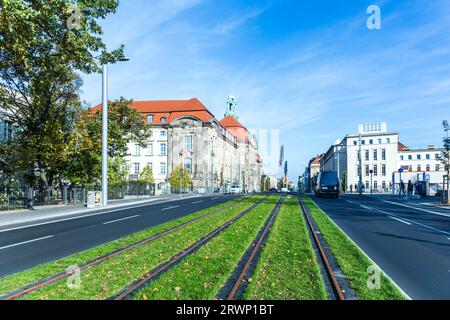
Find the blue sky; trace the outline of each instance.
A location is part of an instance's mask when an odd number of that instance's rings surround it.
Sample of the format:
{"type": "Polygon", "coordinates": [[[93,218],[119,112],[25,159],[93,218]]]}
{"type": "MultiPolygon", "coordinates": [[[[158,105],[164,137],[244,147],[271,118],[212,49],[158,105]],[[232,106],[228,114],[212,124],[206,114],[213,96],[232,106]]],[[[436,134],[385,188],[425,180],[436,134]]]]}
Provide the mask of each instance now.
{"type": "MultiPolygon", "coordinates": [[[[326,151],[331,144],[348,133],[355,133],[360,122],[387,121],[390,130],[400,132],[402,142],[411,147],[424,147],[430,144],[440,145],[442,136],[441,121],[450,116],[450,1],[446,0],[332,0],[126,0],[122,0],[117,12],[103,21],[105,42],[111,50],[123,43],[131,62],[110,66],[110,98],[126,97],[136,100],[179,99],[197,97],[220,119],[225,111],[227,95],[234,94],[237,98],[241,121],[252,129],[280,130],[281,144],[286,145],[286,155],[290,168],[290,179],[295,181],[311,157],[326,151]],[[382,30],[368,30],[366,8],[372,4],[380,5],[382,12],[382,30]]],[[[99,104],[101,96],[100,75],[85,76],[82,98],[91,104],[99,104]]]]}

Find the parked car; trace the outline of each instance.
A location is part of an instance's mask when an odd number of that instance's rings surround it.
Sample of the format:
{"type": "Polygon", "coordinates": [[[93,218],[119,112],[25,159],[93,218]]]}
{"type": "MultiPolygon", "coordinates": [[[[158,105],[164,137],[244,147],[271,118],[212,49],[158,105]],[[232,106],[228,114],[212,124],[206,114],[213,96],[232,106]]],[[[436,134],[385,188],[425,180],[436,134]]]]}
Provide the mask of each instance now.
{"type": "Polygon", "coordinates": [[[331,172],[321,172],[318,177],[316,191],[315,190],[316,196],[321,197],[325,195],[327,195],[333,197],[338,198],[340,193],[340,185],[338,176],[337,172],[333,172],[329,171],[331,172]]]}
{"type": "Polygon", "coordinates": [[[230,188],[230,194],[241,194],[242,192],[242,188],[240,186],[236,185],[232,185],[230,188]]]}

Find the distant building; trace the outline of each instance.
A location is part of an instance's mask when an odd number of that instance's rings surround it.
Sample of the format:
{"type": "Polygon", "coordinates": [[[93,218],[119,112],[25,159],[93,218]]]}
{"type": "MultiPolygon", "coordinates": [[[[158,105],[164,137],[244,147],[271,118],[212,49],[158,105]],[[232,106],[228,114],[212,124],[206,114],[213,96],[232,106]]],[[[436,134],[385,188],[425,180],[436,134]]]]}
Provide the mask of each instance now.
{"type": "Polygon", "coordinates": [[[7,112],[0,109],[0,143],[10,141],[14,139],[14,136],[16,129],[7,112]]]}
{"type": "Polygon", "coordinates": [[[317,178],[321,170],[321,160],[324,155],[318,155],[310,160],[308,164],[308,166],[305,171],[305,176],[304,174],[305,179],[304,184],[305,184],[306,192],[314,192],[315,189],[317,184],[317,178]]]}
{"type": "Polygon", "coordinates": [[[152,168],[158,193],[166,190],[169,186],[168,180],[174,170],[181,165],[191,173],[192,183],[191,189],[197,192],[210,192],[214,190],[227,191],[231,185],[240,185],[244,192],[260,191],[260,183],[262,160],[258,153],[258,145],[255,137],[250,135],[249,131],[232,115],[237,113],[235,100],[228,99],[228,107],[229,115],[219,122],[215,116],[196,98],[187,100],[145,101],[136,101],[132,103],[131,107],[135,108],[152,127],[152,137],[147,141],[148,147],[144,149],[134,142],[128,145],[129,154],[126,159],[130,165],[130,179],[136,179],[146,166],[152,168]]]}
{"type": "Polygon", "coordinates": [[[403,167],[404,173],[401,180],[414,182],[427,180],[432,184],[442,183],[444,167],[440,162],[440,155],[443,150],[430,145],[428,149],[411,150],[399,142],[399,132],[388,132],[386,122],[368,123],[359,126],[358,134],[349,134],[328,149],[321,161],[321,171],[336,171],[341,181],[346,180],[346,189],[356,191],[359,180],[359,170],[362,169],[362,182],[365,190],[369,190],[372,175],[372,186],[375,191],[384,192],[392,191],[394,187],[400,183],[398,170],[403,167]],[[361,156],[361,167],[359,162],[361,156]]]}

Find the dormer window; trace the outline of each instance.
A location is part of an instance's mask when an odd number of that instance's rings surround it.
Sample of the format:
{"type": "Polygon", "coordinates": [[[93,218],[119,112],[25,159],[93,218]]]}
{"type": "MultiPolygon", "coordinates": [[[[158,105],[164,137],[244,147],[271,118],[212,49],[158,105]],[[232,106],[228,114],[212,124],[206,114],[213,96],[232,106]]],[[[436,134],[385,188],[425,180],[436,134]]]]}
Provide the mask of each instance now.
{"type": "Polygon", "coordinates": [[[167,122],[167,118],[165,117],[161,117],[161,123],[166,123],[167,122]]]}
{"type": "Polygon", "coordinates": [[[147,115],[147,123],[149,124],[153,123],[154,116],[152,115],[147,115]]]}

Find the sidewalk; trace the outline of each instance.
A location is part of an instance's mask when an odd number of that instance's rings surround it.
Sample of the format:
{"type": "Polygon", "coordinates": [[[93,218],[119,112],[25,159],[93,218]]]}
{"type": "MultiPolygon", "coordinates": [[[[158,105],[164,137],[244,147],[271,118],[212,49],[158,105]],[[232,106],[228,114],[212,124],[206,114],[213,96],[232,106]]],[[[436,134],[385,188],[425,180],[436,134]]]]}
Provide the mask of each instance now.
{"type": "Polygon", "coordinates": [[[56,218],[68,218],[79,215],[83,215],[94,214],[98,212],[106,211],[109,209],[116,209],[125,208],[130,206],[143,205],[155,202],[168,202],[183,199],[195,198],[204,196],[205,195],[193,194],[188,194],[181,197],[179,195],[159,196],[150,198],[119,200],[111,200],[106,207],[87,208],[83,205],[63,206],[64,205],[54,206],[35,207],[35,210],[30,210],[10,211],[0,212],[0,227],[8,226],[32,222],[36,222],[48,220],[56,218]]]}

